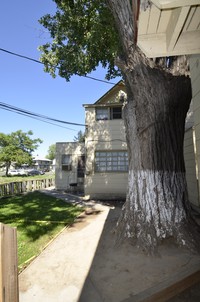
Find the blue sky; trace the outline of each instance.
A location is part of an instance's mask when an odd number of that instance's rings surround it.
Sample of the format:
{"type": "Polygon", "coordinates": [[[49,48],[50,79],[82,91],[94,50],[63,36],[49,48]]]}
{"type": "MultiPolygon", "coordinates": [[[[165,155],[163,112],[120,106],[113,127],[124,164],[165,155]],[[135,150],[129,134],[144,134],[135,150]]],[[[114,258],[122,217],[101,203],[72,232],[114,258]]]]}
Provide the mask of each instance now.
{"type": "MultiPolygon", "coordinates": [[[[59,77],[53,78],[48,74],[43,71],[43,65],[26,60],[0,51],[0,102],[6,103],[13,106],[58,119],[78,123],[84,123],[84,109],[81,104],[89,103],[93,103],[112,87],[112,85],[98,82],[82,77],[74,77],[68,82],[59,77]]],[[[21,0],[15,1],[7,0],[0,3],[0,48],[36,59],[39,59],[40,54],[37,47],[49,41],[50,37],[47,31],[38,23],[38,19],[47,13],[53,13],[55,10],[55,3],[51,0],[21,0]]],[[[84,130],[84,127],[70,126],[65,126],[71,129],[63,128],[46,123],[8,111],[0,109],[0,131],[7,134],[19,130],[26,132],[31,129],[34,134],[32,138],[41,138],[43,142],[34,154],[44,157],[47,153],[49,146],[57,142],[72,141],[79,130],[84,130]]],[[[91,76],[104,80],[106,71],[99,67],[91,76]]],[[[116,83],[120,78],[111,81],[116,83]]]]}

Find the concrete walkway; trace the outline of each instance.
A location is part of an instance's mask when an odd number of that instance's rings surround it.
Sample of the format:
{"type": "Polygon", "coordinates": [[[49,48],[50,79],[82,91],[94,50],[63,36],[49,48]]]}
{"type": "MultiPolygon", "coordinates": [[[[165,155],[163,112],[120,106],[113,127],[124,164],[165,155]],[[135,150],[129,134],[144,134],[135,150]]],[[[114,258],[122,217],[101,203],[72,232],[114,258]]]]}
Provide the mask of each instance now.
{"type": "MultiPolygon", "coordinates": [[[[45,302],[73,302],[78,301],[86,278],[90,268],[104,225],[106,219],[109,211],[109,207],[101,205],[93,205],[93,210],[97,211],[99,215],[82,215],[72,227],[64,229],[64,231],[54,240],[47,247],[19,276],[19,290],[20,302],[36,302],[40,301],[45,302]]],[[[62,198],[68,202],[83,204],[82,200],[78,197],[64,193],[58,192],[54,190],[49,190],[44,193],[50,194],[56,197],[62,198]]]]}
{"type": "Polygon", "coordinates": [[[47,188],[39,191],[41,192],[54,197],[63,199],[65,201],[70,203],[84,205],[85,203],[84,198],[81,197],[81,195],[75,195],[72,193],[66,193],[65,191],[57,190],[53,187],[48,187],[50,188],[47,188]]]}

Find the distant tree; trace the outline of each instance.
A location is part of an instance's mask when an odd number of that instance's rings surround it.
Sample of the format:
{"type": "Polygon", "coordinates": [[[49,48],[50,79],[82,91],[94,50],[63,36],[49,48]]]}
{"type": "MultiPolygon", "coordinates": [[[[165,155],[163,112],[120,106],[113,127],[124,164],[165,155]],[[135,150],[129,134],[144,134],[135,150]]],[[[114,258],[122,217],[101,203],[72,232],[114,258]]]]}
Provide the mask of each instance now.
{"type": "Polygon", "coordinates": [[[7,167],[6,168],[6,175],[8,175],[8,171],[12,162],[15,162],[15,165],[19,167],[23,164],[31,164],[32,160],[32,152],[36,150],[37,149],[39,144],[42,143],[42,140],[38,138],[36,139],[31,139],[30,135],[34,135],[32,131],[28,131],[27,133],[20,130],[16,131],[9,134],[0,133],[0,158],[1,166],[7,167]]]}
{"type": "Polygon", "coordinates": [[[56,149],[56,144],[53,144],[49,146],[48,153],[46,156],[46,158],[50,160],[54,160],[55,159],[56,149]]]}
{"type": "Polygon", "coordinates": [[[79,143],[84,142],[85,142],[85,133],[80,130],[79,132],[78,130],[77,136],[74,136],[74,141],[77,142],[81,142],[79,143]]]}

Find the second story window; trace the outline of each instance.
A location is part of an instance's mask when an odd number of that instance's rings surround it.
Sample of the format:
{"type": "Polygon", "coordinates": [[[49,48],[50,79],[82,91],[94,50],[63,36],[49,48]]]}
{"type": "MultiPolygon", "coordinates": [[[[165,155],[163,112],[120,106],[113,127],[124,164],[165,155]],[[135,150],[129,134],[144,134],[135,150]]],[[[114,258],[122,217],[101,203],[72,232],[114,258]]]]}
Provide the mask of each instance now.
{"type": "Polygon", "coordinates": [[[108,120],[109,118],[109,112],[108,108],[96,108],[96,120],[108,120]]]}
{"type": "Polygon", "coordinates": [[[96,119],[97,121],[102,120],[118,119],[122,119],[122,107],[116,107],[104,108],[100,107],[102,108],[96,108],[96,119]]]}
{"type": "Polygon", "coordinates": [[[112,107],[111,110],[111,115],[110,113],[111,119],[121,119],[122,117],[122,107],[112,107]]]}

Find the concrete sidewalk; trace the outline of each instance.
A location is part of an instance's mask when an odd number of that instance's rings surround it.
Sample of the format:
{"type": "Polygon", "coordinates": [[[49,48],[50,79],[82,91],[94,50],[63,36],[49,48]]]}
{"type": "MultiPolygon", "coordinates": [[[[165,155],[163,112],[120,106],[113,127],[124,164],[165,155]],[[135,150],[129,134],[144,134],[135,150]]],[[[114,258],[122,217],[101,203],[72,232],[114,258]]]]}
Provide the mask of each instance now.
{"type": "MultiPolygon", "coordinates": [[[[87,215],[82,215],[72,227],[64,229],[64,231],[54,240],[50,244],[19,276],[19,290],[20,302],[36,302],[40,301],[45,302],[73,302],[78,301],[86,278],[90,268],[103,227],[109,211],[109,207],[101,205],[95,205],[95,209],[99,214],[87,215]]],[[[60,193],[53,190],[45,193],[53,195],[56,197],[62,198],[69,202],[76,203],[81,203],[81,199],[75,196],[64,193],[60,193]]]]}
{"type": "Polygon", "coordinates": [[[65,201],[70,203],[83,205],[85,204],[84,197],[83,199],[81,195],[76,195],[72,193],[66,193],[65,191],[57,190],[53,187],[50,187],[42,190],[38,190],[41,192],[54,197],[62,199],[65,201]]]}

